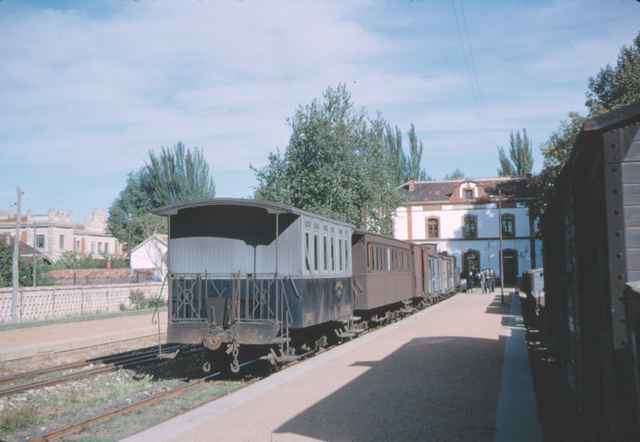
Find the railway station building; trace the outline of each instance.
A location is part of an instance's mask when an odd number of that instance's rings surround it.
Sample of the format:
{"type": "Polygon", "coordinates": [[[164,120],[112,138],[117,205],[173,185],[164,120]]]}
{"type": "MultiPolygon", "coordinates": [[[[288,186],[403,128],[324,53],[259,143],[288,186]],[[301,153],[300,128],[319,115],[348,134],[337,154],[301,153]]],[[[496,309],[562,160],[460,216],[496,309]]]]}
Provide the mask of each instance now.
{"type": "Polygon", "coordinates": [[[505,284],[514,284],[523,272],[542,265],[542,240],[536,239],[534,222],[529,211],[530,196],[527,187],[527,177],[494,177],[488,178],[435,181],[410,181],[401,186],[406,195],[406,202],[396,209],[394,216],[394,234],[395,238],[422,244],[434,244],[440,252],[445,252],[456,257],[457,270],[465,275],[484,269],[491,268],[500,276],[500,240],[502,236],[502,250],[504,262],[505,284]]]}

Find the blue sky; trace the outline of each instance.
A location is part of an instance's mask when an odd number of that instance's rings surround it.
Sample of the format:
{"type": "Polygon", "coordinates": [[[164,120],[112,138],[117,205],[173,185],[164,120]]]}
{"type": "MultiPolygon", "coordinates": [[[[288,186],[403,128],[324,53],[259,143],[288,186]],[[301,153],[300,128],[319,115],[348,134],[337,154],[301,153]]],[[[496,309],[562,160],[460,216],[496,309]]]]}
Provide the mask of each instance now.
{"type": "Polygon", "coordinates": [[[290,132],[285,121],[297,107],[320,95],[327,86],[346,82],[356,103],[373,115],[377,112],[406,131],[413,121],[425,146],[423,166],[436,179],[458,167],[471,176],[493,176],[497,170],[496,146],[506,144],[510,130],[526,127],[534,141],[537,170],[542,162],[538,148],[569,111],[583,112],[588,78],[608,63],[614,63],[621,44],[629,44],[640,29],[640,3],[634,0],[533,1],[435,0],[274,1],[152,0],[71,1],[32,1],[0,0],[0,59],[0,209],[14,202],[16,184],[25,190],[24,206],[38,213],[54,208],[69,209],[80,222],[91,208],[108,207],[124,185],[126,174],[144,164],[148,150],[180,141],[203,148],[214,172],[218,196],[251,196],[255,181],[249,165],[264,165],[268,152],[286,146],[290,132]]]}

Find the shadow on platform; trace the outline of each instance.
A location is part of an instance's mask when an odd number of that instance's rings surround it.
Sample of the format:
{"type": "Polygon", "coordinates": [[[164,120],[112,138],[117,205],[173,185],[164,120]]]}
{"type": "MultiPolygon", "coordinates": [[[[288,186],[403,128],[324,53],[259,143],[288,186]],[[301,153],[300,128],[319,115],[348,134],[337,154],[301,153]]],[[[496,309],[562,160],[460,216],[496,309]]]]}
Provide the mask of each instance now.
{"type": "Polygon", "coordinates": [[[283,433],[295,434],[325,441],[469,441],[477,442],[494,440],[496,415],[504,350],[504,340],[457,337],[415,338],[381,361],[359,361],[354,366],[369,367],[367,371],[345,386],[286,422],[273,433],[273,441],[278,441],[278,432],[287,440],[283,433]]]}

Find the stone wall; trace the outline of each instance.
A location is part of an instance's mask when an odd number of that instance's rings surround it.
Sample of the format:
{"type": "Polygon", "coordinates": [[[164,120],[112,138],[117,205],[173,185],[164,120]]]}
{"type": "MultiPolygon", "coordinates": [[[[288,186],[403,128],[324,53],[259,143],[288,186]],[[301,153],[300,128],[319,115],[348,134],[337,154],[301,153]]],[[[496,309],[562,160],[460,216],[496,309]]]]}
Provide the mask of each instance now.
{"type": "MultiPolygon", "coordinates": [[[[21,288],[18,297],[16,308],[17,319],[22,321],[51,319],[72,316],[78,316],[106,312],[115,312],[121,310],[121,304],[128,308],[132,307],[129,298],[132,291],[141,291],[146,298],[157,297],[162,287],[162,283],[141,283],[139,284],[120,284],[47,287],[21,288]]],[[[12,288],[0,288],[0,323],[9,321],[11,317],[11,308],[12,288]]],[[[167,296],[166,286],[162,291],[162,297],[166,302],[167,296]]]]}

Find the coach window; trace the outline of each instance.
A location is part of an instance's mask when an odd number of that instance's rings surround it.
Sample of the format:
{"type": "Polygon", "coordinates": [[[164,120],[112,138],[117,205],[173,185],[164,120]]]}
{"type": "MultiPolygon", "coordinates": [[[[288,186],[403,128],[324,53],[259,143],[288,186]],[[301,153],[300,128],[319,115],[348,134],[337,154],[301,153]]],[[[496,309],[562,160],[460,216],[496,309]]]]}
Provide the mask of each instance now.
{"type": "Polygon", "coordinates": [[[305,233],[305,262],[306,270],[309,271],[311,270],[310,265],[310,242],[309,233],[305,233]]]}
{"type": "Polygon", "coordinates": [[[348,270],[350,269],[349,252],[349,246],[350,244],[348,240],[345,240],[345,270],[349,271],[348,270]]]}
{"type": "Polygon", "coordinates": [[[501,216],[501,220],[502,236],[505,238],[511,238],[515,237],[515,216],[512,214],[504,214],[501,216]]]}
{"type": "Polygon", "coordinates": [[[430,238],[439,238],[439,220],[436,218],[429,218],[427,221],[427,237],[430,238]]]}
{"type": "Polygon", "coordinates": [[[328,263],[327,244],[327,239],[326,235],[324,236],[323,237],[323,267],[324,271],[327,271],[328,269],[328,263]]]}
{"type": "Polygon", "coordinates": [[[334,239],[333,236],[330,240],[330,246],[331,266],[331,271],[335,271],[335,255],[334,248],[335,250],[334,243],[334,239]]]}
{"type": "Polygon", "coordinates": [[[314,233],[313,242],[313,253],[314,271],[318,271],[318,235],[314,233]]]}
{"type": "Polygon", "coordinates": [[[465,239],[473,239],[477,238],[477,217],[474,215],[465,215],[463,219],[464,222],[463,233],[465,239]]]}

